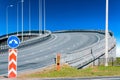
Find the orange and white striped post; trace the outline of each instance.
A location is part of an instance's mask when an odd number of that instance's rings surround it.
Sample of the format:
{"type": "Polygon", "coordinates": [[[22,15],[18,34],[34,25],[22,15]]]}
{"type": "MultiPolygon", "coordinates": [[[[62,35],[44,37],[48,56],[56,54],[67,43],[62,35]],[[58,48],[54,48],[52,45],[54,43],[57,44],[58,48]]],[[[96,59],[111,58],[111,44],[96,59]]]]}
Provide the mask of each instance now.
{"type": "Polygon", "coordinates": [[[8,62],[8,78],[16,78],[17,76],[17,49],[9,49],[9,53],[8,60],[9,64],[8,62]]]}
{"type": "Polygon", "coordinates": [[[57,71],[59,71],[61,66],[60,65],[60,59],[61,55],[59,54],[57,54],[56,59],[56,67],[57,71]]]}

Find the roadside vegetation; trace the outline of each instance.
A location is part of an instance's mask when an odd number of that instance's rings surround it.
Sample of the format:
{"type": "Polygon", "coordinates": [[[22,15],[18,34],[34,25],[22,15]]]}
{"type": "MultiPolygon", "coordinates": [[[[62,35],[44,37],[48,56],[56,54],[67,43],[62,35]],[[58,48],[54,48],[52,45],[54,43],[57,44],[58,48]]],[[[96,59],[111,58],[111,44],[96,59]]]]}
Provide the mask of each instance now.
{"type": "MultiPolygon", "coordinates": [[[[23,77],[25,77],[28,78],[26,77],[33,78],[46,78],[50,77],[48,78],[63,77],[90,77],[105,76],[120,76],[120,66],[110,66],[106,67],[102,66],[93,66],[83,69],[78,69],[71,67],[67,65],[64,65],[62,66],[60,71],[56,71],[55,66],[49,69],[45,69],[45,70],[38,72],[40,71],[30,74],[29,74],[23,77]]],[[[120,62],[120,58],[118,58],[116,62],[119,63],[120,63],[119,60],[120,62]]]]}

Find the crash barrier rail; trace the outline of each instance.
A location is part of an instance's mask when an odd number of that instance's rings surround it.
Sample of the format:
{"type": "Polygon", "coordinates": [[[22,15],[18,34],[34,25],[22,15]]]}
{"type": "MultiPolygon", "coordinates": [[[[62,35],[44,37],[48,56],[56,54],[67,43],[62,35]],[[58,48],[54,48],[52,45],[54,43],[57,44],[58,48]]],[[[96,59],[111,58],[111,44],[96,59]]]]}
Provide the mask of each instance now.
{"type": "MultiPolygon", "coordinates": [[[[54,33],[64,33],[77,32],[89,32],[96,33],[105,34],[105,31],[103,30],[63,30],[59,31],[55,31],[54,33]]],[[[113,35],[112,31],[109,31],[110,36],[114,36],[113,35]]]]}
{"type": "MultiPolygon", "coordinates": [[[[87,65],[94,61],[97,61],[98,58],[103,58],[105,53],[105,39],[103,39],[94,44],[85,48],[75,51],[62,55],[61,56],[61,63],[66,63],[70,64],[70,65],[75,67],[78,68],[82,68],[86,66],[89,66],[87,65]]],[[[112,32],[108,32],[110,33],[109,36],[108,42],[109,40],[108,44],[109,43],[108,47],[109,45],[108,49],[109,47],[109,58],[114,57],[114,58],[116,57],[115,53],[116,47],[116,40],[115,40],[113,35],[112,32]]],[[[93,32],[103,34],[105,34],[104,31],[95,31],[91,30],[93,31],[87,31],[89,32],[93,32]]],[[[69,31],[60,31],[62,32],[58,31],[60,32],[54,32],[57,33],[69,32],[69,31]]],[[[75,32],[82,32],[80,31],[76,30],[78,31],[75,31],[75,32]]],[[[74,32],[74,31],[71,31],[70,32],[74,32]]],[[[84,32],[86,32],[85,30],[84,32]]]]}
{"type": "MultiPolygon", "coordinates": [[[[29,46],[29,45],[35,44],[35,43],[43,41],[51,37],[51,32],[50,31],[45,31],[45,34],[44,35],[39,35],[39,31],[31,31],[31,35],[37,35],[37,37],[26,40],[22,42],[21,43],[18,48],[20,48],[25,46],[29,46]]],[[[8,45],[2,45],[0,46],[0,50],[1,52],[4,53],[6,50],[8,50],[9,48],[8,45]]],[[[24,32],[24,36],[26,35],[26,36],[29,35],[28,31],[26,31],[24,32]]],[[[15,35],[16,33],[12,33],[11,35],[15,35]]],[[[18,36],[22,35],[19,33],[19,35],[18,36]]],[[[3,38],[0,38],[0,39],[3,39],[3,38]]],[[[4,36],[4,38],[6,37],[4,36]]],[[[10,35],[9,35],[10,36],[10,35]]]]}

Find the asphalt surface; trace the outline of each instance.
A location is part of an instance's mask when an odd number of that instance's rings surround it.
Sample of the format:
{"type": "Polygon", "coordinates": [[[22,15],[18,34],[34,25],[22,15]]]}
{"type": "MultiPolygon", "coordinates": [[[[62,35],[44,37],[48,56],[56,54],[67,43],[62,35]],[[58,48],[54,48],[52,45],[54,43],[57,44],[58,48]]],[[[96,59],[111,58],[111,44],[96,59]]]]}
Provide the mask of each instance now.
{"type": "MultiPolygon", "coordinates": [[[[103,34],[87,32],[88,33],[84,32],[75,32],[71,33],[55,33],[51,35],[53,36],[49,39],[45,41],[37,43],[37,44],[32,45],[18,49],[18,63],[17,61],[18,65],[17,64],[18,68],[17,70],[20,71],[34,70],[35,69],[40,68],[53,64],[55,64],[55,60],[54,59],[57,53],[66,54],[73,51],[87,47],[94,44],[104,38],[104,35],[103,34]]],[[[4,53],[6,54],[0,54],[0,75],[7,74],[8,66],[8,52],[4,53]]]]}

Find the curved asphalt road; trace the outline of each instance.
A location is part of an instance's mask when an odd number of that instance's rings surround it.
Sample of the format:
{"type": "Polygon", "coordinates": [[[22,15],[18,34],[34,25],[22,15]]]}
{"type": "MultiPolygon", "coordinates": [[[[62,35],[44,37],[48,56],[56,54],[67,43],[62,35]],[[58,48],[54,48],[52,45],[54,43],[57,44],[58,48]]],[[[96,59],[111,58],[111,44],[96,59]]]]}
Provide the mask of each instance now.
{"type": "MultiPolygon", "coordinates": [[[[94,44],[104,38],[104,35],[103,34],[88,32],[72,32],[68,33],[53,33],[51,38],[45,41],[41,42],[38,43],[30,46],[18,49],[18,71],[32,70],[35,69],[44,67],[55,63],[54,59],[57,53],[66,54],[73,51],[83,48],[87,47],[94,44]]],[[[7,74],[8,60],[8,54],[6,51],[6,54],[0,54],[0,75],[5,74],[7,74]]]]}

